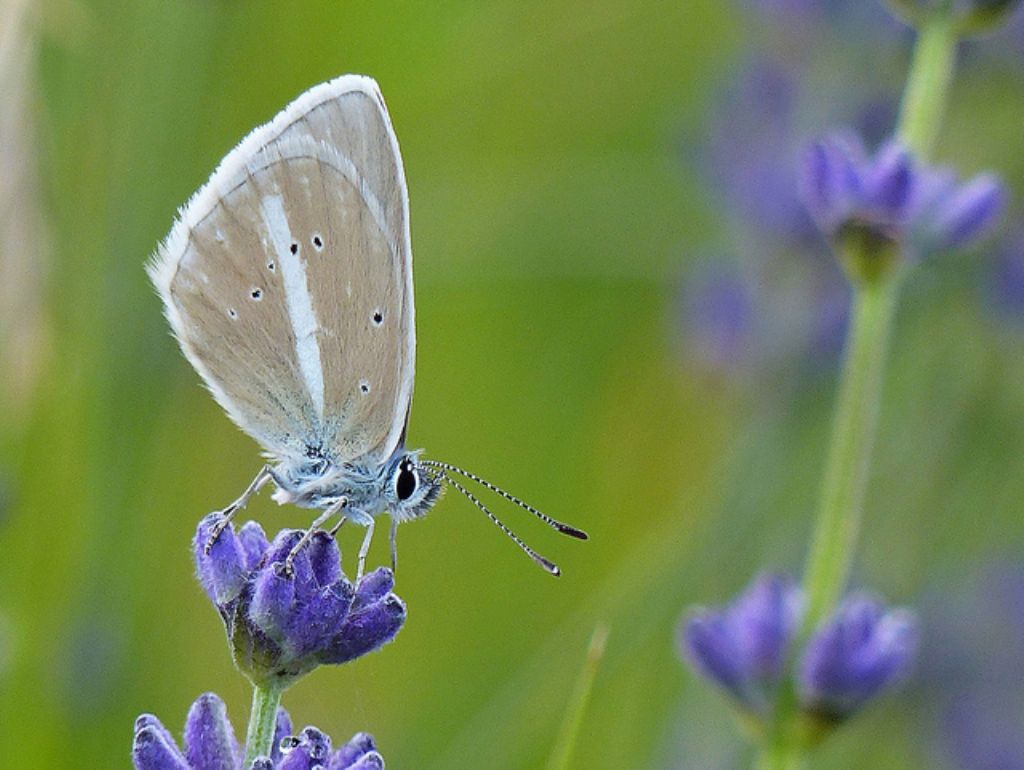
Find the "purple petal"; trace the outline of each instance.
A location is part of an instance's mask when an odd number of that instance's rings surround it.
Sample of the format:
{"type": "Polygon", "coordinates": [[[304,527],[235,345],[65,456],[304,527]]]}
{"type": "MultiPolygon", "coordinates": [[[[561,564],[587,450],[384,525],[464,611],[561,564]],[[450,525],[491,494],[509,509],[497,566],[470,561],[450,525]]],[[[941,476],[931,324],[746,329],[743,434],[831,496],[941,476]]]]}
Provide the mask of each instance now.
{"type": "Polygon", "coordinates": [[[336,540],[327,533],[322,531],[315,533],[307,546],[309,559],[315,583],[320,587],[327,586],[344,579],[341,569],[341,554],[336,540]]]}
{"type": "Polygon", "coordinates": [[[309,755],[311,759],[321,763],[327,760],[331,752],[331,738],[316,727],[308,726],[302,730],[300,736],[304,744],[308,749],[309,755]]]}
{"type": "Polygon", "coordinates": [[[394,588],[394,576],[390,569],[381,567],[366,575],[360,579],[356,588],[352,609],[356,611],[368,605],[378,601],[388,594],[394,588]]]}
{"type": "Polygon", "coordinates": [[[282,752],[282,758],[278,765],[276,770],[313,770],[313,768],[323,768],[330,755],[331,749],[331,742],[328,736],[315,727],[307,726],[300,734],[291,739],[290,746],[282,752]]]}
{"type": "Polygon", "coordinates": [[[791,580],[781,575],[766,574],[759,577],[737,601],[730,612],[734,632],[738,639],[752,676],[767,682],[777,682],[783,673],[788,645],[794,631],[800,608],[799,594],[791,580]]]}
{"type": "Polygon", "coordinates": [[[350,613],[340,632],[331,642],[330,647],[325,650],[321,657],[323,663],[343,663],[377,649],[394,638],[406,620],[406,609],[403,603],[397,596],[389,595],[387,597],[359,611],[350,613]]]}
{"type": "Polygon", "coordinates": [[[284,753],[281,760],[276,764],[276,770],[310,770],[314,766],[314,762],[310,757],[305,747],[297,746],[284,753]]]}
{"type": "MultiPolygon", "coordinates": [[[[347,770],[384,770],[385,767],[383,757],[375,751],[363,756],[354,763],[347,766],[347,770]]],[[[333,764],[329,769],[333,768],[333,764]]]]}
{"type": "Polygon", "coordinates": [[[849,717],[884,689],[902,680],[909,673],[918,645],[917,623],[912,613],[904,610],[885,610],[877,600],[856,594],[844,601],[833,616],[816,632],[809,642],[799,668],[799,688],[803,705],[807,710],[835,721],[841,721],[849,717]]]}
{"type": "Polygon", "coordinates": [[[284,644],[292,624],[293,614],[296,602],[296,586],[294,577],[284,574],[283,566],[279,563],[273,563],[261,569],[256,577],[252,600],[248,610],[248,619],[265,634],[279,644],[284,644]]]}
{"type": "Polygon", "coordinates": [[[244,585],[246,574],[244,554],[231,526],[224,528],[210,548],[210,553],[205,553],[213,529],[222,519],[220,514],[212,513],[203,518],[199,523],[193,542],[193,551],[198,577],[210,600],[218,607],[222,607],[238,597],[244,585]]]}
{"type": "Polygon", "coordinates": [[[1005,195],[1004,188],[999,179],[993,175],[988,174],[977,177],[954,192],[936,211],[933,227],[943,248],[951,249],[963,247],[977,238],[995,222],[1005,206],[1005,195]]]}
{"type": "Polygon", "coordinates": [[[909,153],[898,143],[890,140],[877,154],[867,173],[865,188],[865,204],[879,213],[882,218],[889,221],[898,222],[902,220],[911,201],[914,178],[909,153]]]}
{"type": "MultiPolygon", "coordinates": [[[[357,733],[331,757],[327,770],[355,770],[357,763],[367,756],[380,757],[376,750],[376,746],[372,736],[367,733],[357,733]]],[[[381,760],[381,766],[383,768],[383,760],[381,760]]],[[[374,767],[368,764],[367,768],[374,767]]]]}
{"type": "MultiPolygon", "coordinates": [[[[275,565],[283,566],[292,550],[298,543],[304,532],[297,530],[282,530],[276,537],[266,553],[262,566],[264,570],[271,569],[275,565]]],[[[296,595],[300,597],[317,590],[310,562],[308,543],[298,551],[292,562],[292,578],[295,584],[296,595]]]]}
{"type": "Polygon", "coordinates": [[[304,655],[327,646],[339,632],[348,615],[352,604],[353,590],[349,583],[340,581],[322,589],[320,593],[301,606],[294,619],[289,621],[292,639],[291,644],[297,655],[304,655]]]}
{"type": "Polygon", "coordinates": [[[279,707],[277,712],[276,719],[275,733],[273,742],[271,758],[276,762],[280,761],[282,755],[280,748],[282,740],[292,734],[293,728],[292,722],[286,709],[279,707]]]}
{"type": "Polygon", "coordinates": [[[132,752],[133,762],[137,770],[192,770],[170,734],[155,716],[145,714],[136,719],[132,752]]]}
{"type": "Polygon", "coordinates": [[[220,698],[212,693],[205,693],[196,700],[190,709],[185,726],[185,754],[193,770],[234,770],[239,767],[242,759],[232,727],[227,716],[226,706],[220,698]]]}
{"type": "Polygon", "coordinates": [[[724,620],[720,613],[707,611],[691,618],[685,627],[683,635],[683,648],[690,663],[704,676],[728,691],[742,701],[746,699],[744,688],[744,679],[738,654],[733,640],[726,629],[724,620]]]}
{"type": "Polygon", "coordinates": [[[690,619],[683,632],[684,653],[698,671],[728,692],[747,709],[756,713],[764,713],[769,708],[784,671],[790,643],[801,613],[801,593],[790,579],[780,575],[762,574],[750,585],[747,590],[723,610],[699,612],[690,619]]]}
{"type": "Polygon", "coordinates": [[[857,169],[864,151],[857,141],[845,136],[834,136],[822,141],[813,143],[805,153],[801,166],[800,185],[801,196],[810,214],[827,235],[833,234],[847,217],[861,193],[862,183],[857,169]]]}
{"type": "Polygon", "coordinates": [[[250,571],[256,569],[262,557],[269,548],[269,543],[261,526],[256,521],[248,521],[240,529],[237,536],[243,552],[245,568],[250,571]]]}

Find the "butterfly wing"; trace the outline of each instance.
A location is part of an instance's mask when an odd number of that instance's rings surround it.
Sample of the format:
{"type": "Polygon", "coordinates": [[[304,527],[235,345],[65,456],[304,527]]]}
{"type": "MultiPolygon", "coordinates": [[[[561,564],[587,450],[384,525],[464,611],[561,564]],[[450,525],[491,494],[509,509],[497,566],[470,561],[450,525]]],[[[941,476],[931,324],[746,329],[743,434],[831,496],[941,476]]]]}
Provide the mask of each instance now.
{"type": "Polygon", "coordinates": [[[397,141],[376,82],[361,76],[343,76],[308,90],[266,125],[253,130],[221,163],[207,184],[189,201],[148,267],[181,348],[230,418],[274,455],[285,458],[320,451],[338,461],[387,458],[401,441],[412,395],[415,341],[407,191],[397,141]]]}

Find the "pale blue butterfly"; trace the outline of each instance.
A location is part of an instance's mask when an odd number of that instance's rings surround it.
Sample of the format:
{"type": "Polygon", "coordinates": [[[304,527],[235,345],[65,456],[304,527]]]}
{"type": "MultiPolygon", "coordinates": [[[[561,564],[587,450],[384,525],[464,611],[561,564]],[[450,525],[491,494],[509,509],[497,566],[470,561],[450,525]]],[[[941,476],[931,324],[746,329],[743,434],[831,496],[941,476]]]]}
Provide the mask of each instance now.
{"type": "Polygon", "coordinates": [[[406,450],[405,437],[414,380],[415,333],[407,187],[396,137],[378,85],[368,77],[347,75],[316,86],[298,97],[269,123],[252,131],[220,164],[207,183],[191,197],[147,268],[182,350],[231,419],[265,448],[269,460],[241,496],[227,507],[210,545],[236,512],[269,480],[276,484],[275,501],[323,510],[289,556],[288,563],[317,529],[335,516],[367,527],[357,562],[361,576],[374,530],[374,517],[385,512],[390,515],[392,565],[396,564],[396,528],[400,522],[421,517],[435,504],[445,482],[464,494],[541,566],[556,576],[560,569],[526,545],[453,475],[472,480],[529,511],[560,532],[585,540],[585,532],[557,521],[484,480],[450,464],[422,459],[419,450],[406,450]]]}

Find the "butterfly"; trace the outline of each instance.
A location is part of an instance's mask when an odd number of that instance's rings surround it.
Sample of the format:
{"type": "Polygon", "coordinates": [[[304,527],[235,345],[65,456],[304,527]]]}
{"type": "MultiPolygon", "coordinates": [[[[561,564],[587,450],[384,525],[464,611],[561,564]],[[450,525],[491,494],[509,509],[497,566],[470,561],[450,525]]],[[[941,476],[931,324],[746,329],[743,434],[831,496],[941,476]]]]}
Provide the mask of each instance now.
{"type": "Polygon", "coordinates": [[[374,79],[348,74],[314,87],[299,96],[268,123],[253,130],[221,162],[207,183],[190,198],[146,267],[182,351],[228,416],[263,447],[267,461],[243,493],[226,508],[206,547],[210,547],[231,519],[269,481],[275,486],[274,501],[322,511],[286,559],[286,568],[316,530],[332,519],[351,521],[367,529],[358,554],[358,576],[363,573],[378,514],[389,514],[392,567],[397,565],[397,524],[426,515],[447,485],[464,494],[548,573],[560,575],[558,567],[522,542],[464,483],[474,482],[527,510],[558,531],[583,540],[587,533],[554,519],[476,475],[448,463],[425,459],[405,445],[414,381],[415,335],[412,265],[407,188],[398,144],[385,103],[374,79]]]}

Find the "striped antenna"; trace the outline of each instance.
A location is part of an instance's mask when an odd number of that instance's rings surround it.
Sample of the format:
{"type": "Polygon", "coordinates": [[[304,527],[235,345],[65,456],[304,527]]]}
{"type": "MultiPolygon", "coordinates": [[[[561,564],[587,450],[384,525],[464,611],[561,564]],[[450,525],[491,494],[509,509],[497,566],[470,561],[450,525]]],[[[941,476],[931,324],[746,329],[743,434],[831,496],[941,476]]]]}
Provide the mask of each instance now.
{"type": "Polygon", "coordinates": [[[456,473],[477,483],[531,513],[543,522],[557,531],[575,538],[583,540],[589,539],[587,533],[570,525],[558,521],[547,515],[533,506],[521,500],[493,484],[470,472],[450,464],[433,460],[420,460],[419,464],[445,471],[444,478],[455,487],[474,500],[463,488],[452,480],[448,473],[456,473]]]}
{"type": "Polygon", "coordinates": [[[538,564],[552,575],[560,576],[561,572],[557,565],[537,553],[523,541],[471,492],[449,475],[442,471],[441,476],[446,482],[455,488],[465,496],[475,505],[528,555],[538,564]]]}

